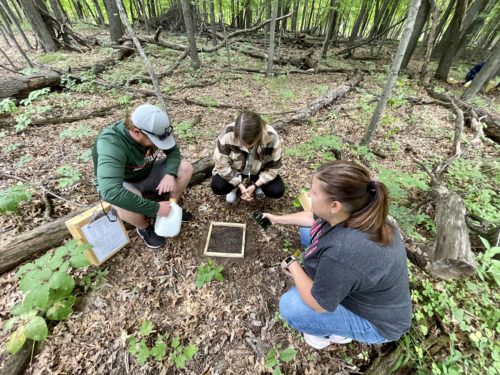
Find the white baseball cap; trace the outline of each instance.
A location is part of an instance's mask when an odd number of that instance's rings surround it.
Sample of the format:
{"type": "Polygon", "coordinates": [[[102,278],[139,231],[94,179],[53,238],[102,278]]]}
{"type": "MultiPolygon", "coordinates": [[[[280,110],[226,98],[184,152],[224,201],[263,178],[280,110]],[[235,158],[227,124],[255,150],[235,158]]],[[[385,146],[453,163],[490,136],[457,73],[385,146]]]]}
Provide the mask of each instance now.
{"type": "Polygon", "coordinates": [[[174,147],[176,143],[172,135],[173,128],[172,127],[167,113],[156,106],[149,104],[145,104],[136,108],[131,115],[131,119],[134,125],[144,133],[157,148],[164,150],[174,147]]]}

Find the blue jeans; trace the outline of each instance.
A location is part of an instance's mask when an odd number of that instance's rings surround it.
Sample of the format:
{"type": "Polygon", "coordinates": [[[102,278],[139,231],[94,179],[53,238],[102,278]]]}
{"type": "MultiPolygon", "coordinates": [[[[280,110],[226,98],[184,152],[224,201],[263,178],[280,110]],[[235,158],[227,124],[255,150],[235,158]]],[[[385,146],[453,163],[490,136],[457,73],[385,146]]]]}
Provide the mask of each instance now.
{"type": "MultiPolygon", "coordinates": [[[[357,341],[369,344],[379,344],[387,341],[369,321],[355,314],[341,305],[338,305],[335,311],[318,313],[304,303],[297,289],[294,287],[281,296],[279,306],[281,316],[295,329],[308,334],[327,337],[333,334],[345,337],[351,338],[357,341]]],[[[310,242],[310,228],[306,227],[302,227],[298,230],[302,246],[307,247],[310,242]]]]}

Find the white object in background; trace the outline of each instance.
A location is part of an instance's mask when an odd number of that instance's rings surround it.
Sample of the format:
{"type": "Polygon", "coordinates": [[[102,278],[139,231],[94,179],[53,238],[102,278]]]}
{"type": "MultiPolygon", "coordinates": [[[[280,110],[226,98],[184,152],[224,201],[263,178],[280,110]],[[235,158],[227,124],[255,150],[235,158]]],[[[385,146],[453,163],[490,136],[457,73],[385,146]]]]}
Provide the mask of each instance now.
{"type": "Polygon", "coordinates": [[[166,216],[156,218],[155,229],[155,233],[160,236],[167,237],[173,237],[177,235],[180,231],[182,220],[182,208],[176,203],[176,199],[170,199],[170,213],[166,216]]]}

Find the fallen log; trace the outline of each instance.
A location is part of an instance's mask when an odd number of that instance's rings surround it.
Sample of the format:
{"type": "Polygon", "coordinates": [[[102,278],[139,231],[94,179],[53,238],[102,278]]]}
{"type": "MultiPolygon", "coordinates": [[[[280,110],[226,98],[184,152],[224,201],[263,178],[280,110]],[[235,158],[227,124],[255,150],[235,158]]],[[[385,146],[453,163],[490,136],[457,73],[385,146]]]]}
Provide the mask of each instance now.
{"type": "MultiPolygon", "coordinates": [[[[51,69],[44,72],[29,76],[23,76],[7,77],[1,80],[0,81],[0,100],[11,97],[17,99],[22,99],[27,97],[30,92],[47,87],[54,88],[60,88],[62,76],[69,73],[51,69]]],[[[134,53],[134,50],[129,48],[122,48],[113,53],[109,58],[100,61],[90,67],[86,68],[95,74],[99,74],[117,62],[134,53]]]]}
{"type": "Polygon", "coordinates": [[[363,77],[360,73],[356,73],[352,79],[329,91],[322,97],[314,101],[305,107],[298,110],[291,116],[285,119],[279,119],[270,124],[272,126],[277,130],[279,130],[288,124],[295,123],[304,123],[312,116],[316,114],[319,110],[331,104],[335,100],[342,97],[359,84],[363,77]]]}
{"type": "Polygon", "coordinates": [[[473,258],[466,219],[465,203],[459,195],[449,190],[442,181],[441,176],[454,159],[459,158],[463,151],[460,145],[462,130],[464,125],[463,112],[451,101],[452,107],[456,114],[456,121],[453,148],[453,155],[440,163],[432,171],[424,164],[414,159],[416,163],[429,175],[432,187],[430,195],[435,204],[435,220],[437,231],[435,239],[428,250],[429,270],[433,276],[443,279],[465,278],[474,274],[476,269],[476,264],[473,258]]]}
{"type": "MultiPolygon", "coordinates": [[[[91,118],[107,116],[113,109],[120,105],[116,104],[114,105],[108,106],[85,113],[80,115],[63,117],[65,116],[57,116],[49,118],[39,119],[34,119],[30,125],[31,126],[42,126],[50,124],[56,125],[57,124],[63,124],[84,120],[91,118]]],[[[0,127],[11,125],[13,123],[4,122],[0,122],[0,127]]]]}
{"type": "Polygon", "coordinates": [[[31,358],[32,354],[37,352],[40,346],[31,340],[28,339],[20,350],[16,354],[12,355],[6,352],[0,353],[0,375],[13,375],[24,374],[24,371],[29,362],[31,358]]]}
{"type": "MultiPolygon", "coordinates": [[[[66,228],[64,222],[82,211],[76,211],[51,223],[45,224],[31,231],[21,234],[0,248],[0,274],[9,271],[21,263],[41,253],[59,245],[69,236],[66,228]],[[50,236],[42,236],[46,232],[50,232],[50,236]]],[[[313,116],[321,109],[329,105],[335,100],[343,96],[359,83],[362,78],[362,74],[356,74],[351,80],[331,90],[324,96],[314,101],[307,106],[296,111],[295,114],[286,119],[281,120],[277,120],[270,124],[278,130],[282,129],[285,125],[293,123],[302,123],[307,121],[309,117],[313,116]]],[[[193,163],[193,174],[190,182],[190,186],[200,183],[204,179],[211,174],[214,164],[211,156],[208,156],[193,163]]]]}
{"type": "MultiPolygon", "coordinates": [[[[84,211],[84,209],[79,209],[63,217],[56,220],[40,226],[30,231],[18,235],[0,248],[0,274],[7,272],[23,262],[28,260],[48,250],[60,245],[69,235],[65,225],[66,221],[84,211]]],[[[206,157],[199,160],[193,163],[193,175],[189,185],[194,185],[199,183],[205,178],[210,175],[214,165],[211,157],[206,157]]]]}
{"type": "Polygon", "coordinates": [[[472,111],[474,111],[481,120],[481,121],[488,126],[484,129],[484,134],[489,138],[498,143],[500,143],[500,116],[494,113],[490,112],[485,109],[466,102],[457,98],[451,98],[446,95],[435,92],[430,86],[426,86],[426,90],[430,96],[438,100],[438,104],[444,105],[441,102],[447,103],[447,105],[451,105],[451,100],[462,110],[469,116],[473,117],[472,111]]]}

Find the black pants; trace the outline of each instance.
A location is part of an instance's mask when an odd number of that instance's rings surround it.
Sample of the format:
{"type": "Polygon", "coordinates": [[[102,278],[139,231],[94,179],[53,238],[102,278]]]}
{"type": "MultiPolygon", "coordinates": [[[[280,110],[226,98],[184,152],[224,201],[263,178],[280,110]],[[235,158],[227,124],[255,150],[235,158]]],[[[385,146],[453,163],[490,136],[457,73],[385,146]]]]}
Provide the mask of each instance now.
{"type": "MultiPolygon", "coordinates": [[[[282,178],[278,175],[275,179],[266,184],[261,186],[261,188],[265,195],[270,198],[279,198],[283,196],[285,191],[285,187],[282,178]]],[[[212,177],[211,187],[213,191],[216,195],[225,195],[231,192],[235,187],[222,178],[220,175],[217,174],[212,177]]],[[[249,178],[254,182],[258,181],[259,175],[253,175],[249,178]]]]}

